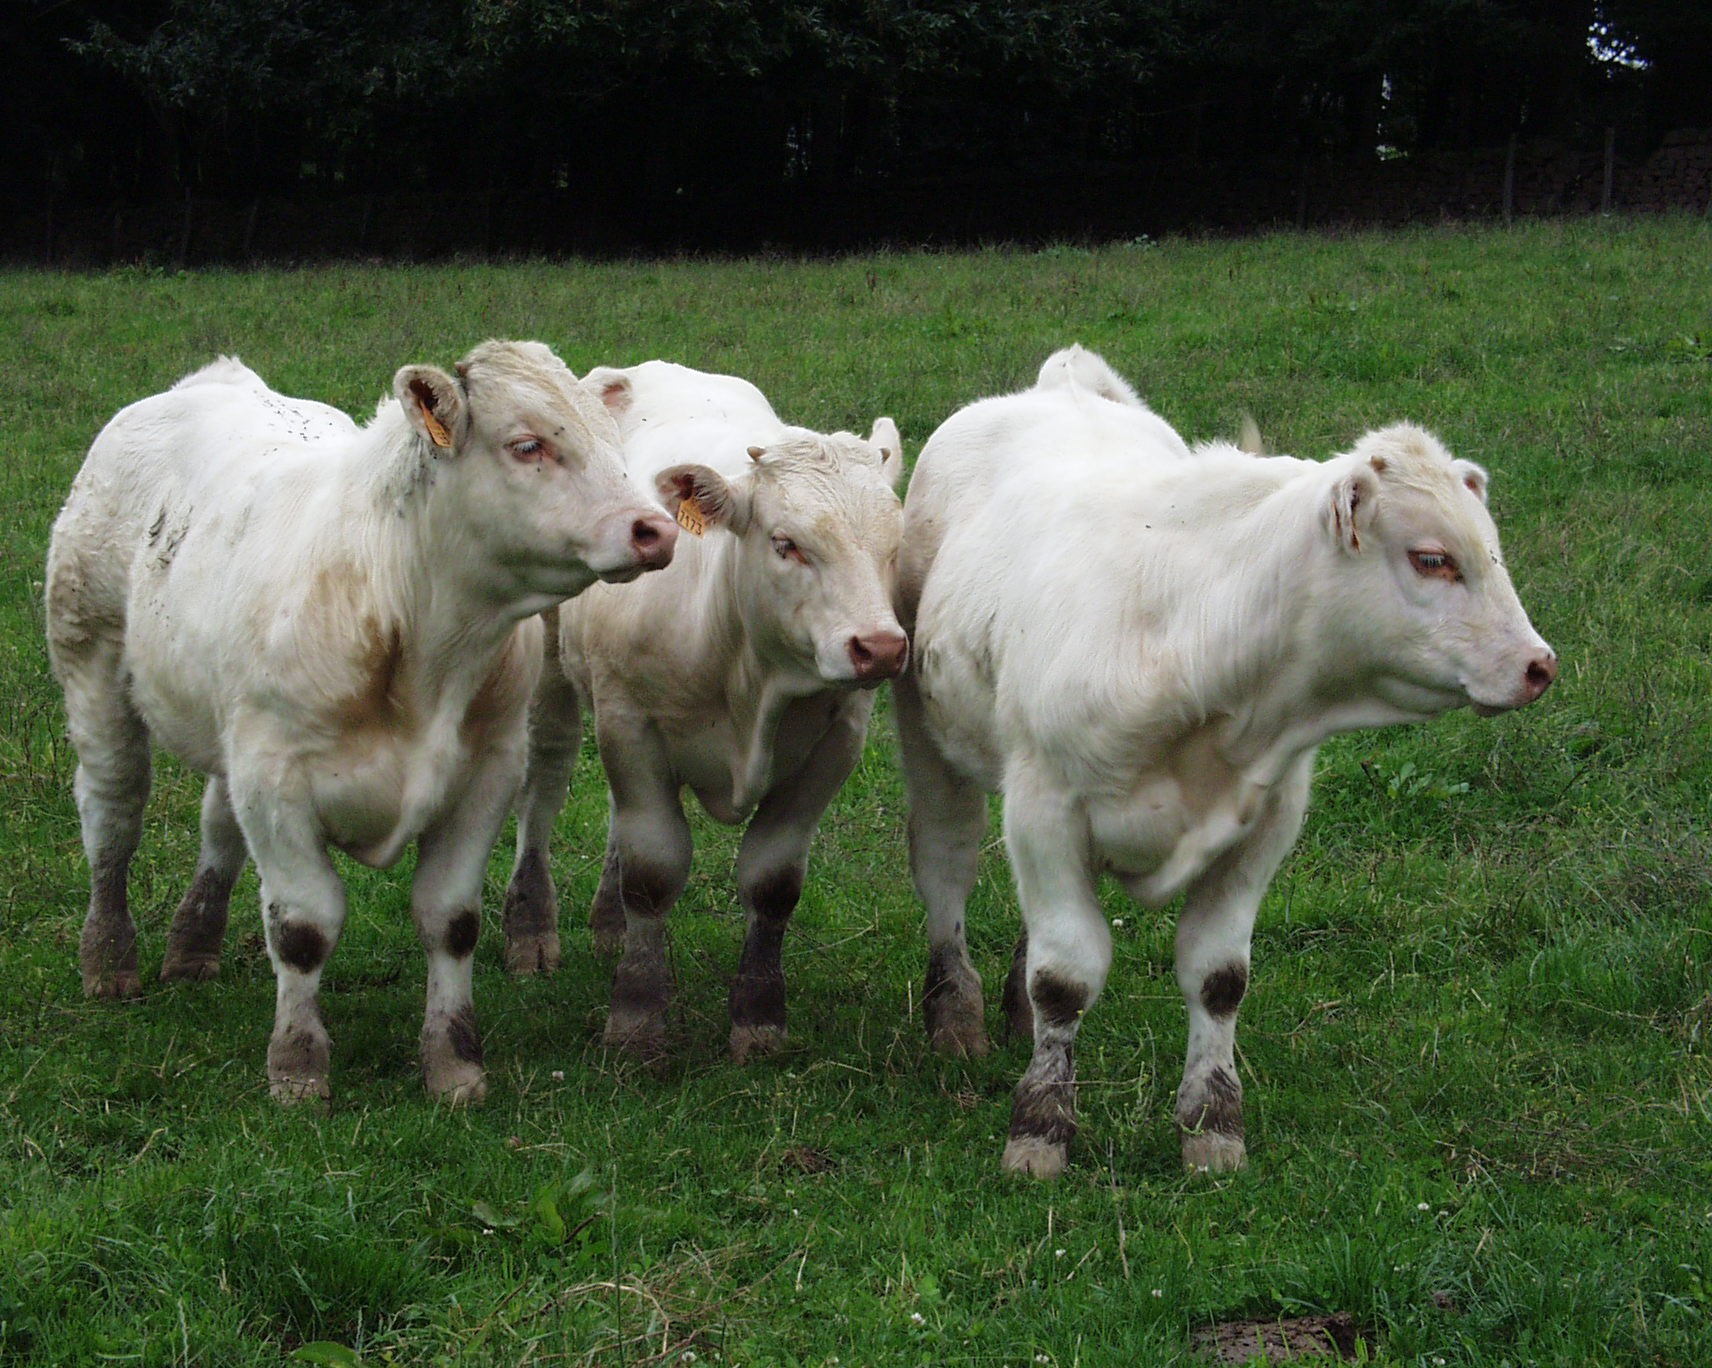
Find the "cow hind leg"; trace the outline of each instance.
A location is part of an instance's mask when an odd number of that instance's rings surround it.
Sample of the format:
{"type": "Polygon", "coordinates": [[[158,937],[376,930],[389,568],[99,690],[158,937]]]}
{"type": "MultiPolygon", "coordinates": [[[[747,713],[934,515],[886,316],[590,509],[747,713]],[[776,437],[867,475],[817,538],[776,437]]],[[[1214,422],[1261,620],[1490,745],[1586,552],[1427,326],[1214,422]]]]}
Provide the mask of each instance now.
{"type": "Polygon", "coordinates": [[[212,776],[205,787],[201,812],[201,849],[195,876],[173,917],[161,970],[162,981],[201,981],[217,977],[225,929],[228,925],[230,897],[248,853],[222,780],[212,776]]]}
{"type": "Polygon", "coordinates": [[[80,937],[79,960],[84,992],[91,997],[128,997],[140,994],[136,927],[129,910],[127,888],[129,865],[139,843],[151,778],[149,739],[146,725],[130,704],[125,683],[122,650],[118,642],[98,637],[75,654],[62,650],[55,661],[64,684],[69,731],[79,759],[73,786],[91,878],[90,901],[80,937]]]}
{"type": "Polygon", "coordinates": [[[559,904],[550,869],[549,846],[554,823],[566,800],[581,741],[580,707],[574,692],[559,667],[557,652],[557,610],[548,614],[547,659],[541,681],[531,701],[528,726],[528,753],[524,781],[517,800],[517,837],[515,862],[504,900],[502,917],[506,969],[516,975],[554,972],[560,963],[559,904]]]}
{"type": "Polygon", "coordinates": [[[900,737],[900,751],[909,794],[908,844],[912,880],[926,911],[929,952],[923,995],[924,1022],[932,1049],[954,1057],[980,1056],[988,1052],[982,981],[968,953],[965,923],[967,899],[976,881],[981,845],[987,830],[986,794],[950,769],[928,733],[912,675],[894,681],[894,706],[900,737]]]}

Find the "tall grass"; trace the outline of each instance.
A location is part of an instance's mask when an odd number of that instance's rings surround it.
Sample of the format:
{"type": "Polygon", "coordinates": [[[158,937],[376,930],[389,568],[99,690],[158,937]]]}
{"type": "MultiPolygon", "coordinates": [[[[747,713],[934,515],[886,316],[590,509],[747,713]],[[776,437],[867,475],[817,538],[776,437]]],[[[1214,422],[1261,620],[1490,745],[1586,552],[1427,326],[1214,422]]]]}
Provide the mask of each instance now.
{"type": "MultiPolygon", "coordinates": [[[[1230,1319],[1349,1311],[1373,1361],[1418,1364],[1699,1364],[1712,1346],[1712,688],[1712,233],[1696,219],[1662,219],[840,260],[379,268],[360,265],[244,274],[0,275],[0,335],[10,358],[0,548],[0,984],[0,1363],[262,1364],[328,1342],[376,1364],[479,1363],[1166,1363],[1190,1360],[1193,1328],[1230,1319]],[[584,756],[553,857],[567,907],[566,968],[549,981],[508,982],[492,918],[477,953],[477,992],[493,1088],[484,1109],[452,1113],[423,1099],[413,1058],[423,982],[405,875],[349,869],[353,916],[326,978],[337,1100],[327,1113],[275,1108],[263,1083],[273,989],[246,873],[220,980],[197,988],[155,984],[166,920],[195,862],[197,779],[163,761],[133,882],[147,996],[127,1006],[83,1000],[74,957],[86,891],[62,720],[43,649],[39,578],[50,523],[91,436],[116,409],[229,350],[281,388],[366,414],[403,361],[449,362],[487,334],[543,337],[577,368],[664,356],[753,378],[792,422],[861,429],[889,411],[912,450],[961,403],[1028,383],[1046,352],[1074,339],[1103,352],[1188,437],[1228,435],[1252,412],[1271,449],[1325,456],[1375,424],[1408,416],[1493,471],[1492,500],[1518,591],[1565,665],[1552,694],[1523,714],[1345,737],[1325,747],[1305,836],[1263,905],[1240,1035],[1252,1168],[1218,1182],[1181,1176],[1169,1120],[1184,1027],[1170,966],[1171,925],[1107,894],[1118,928],[1111,984],[1078,1042],[1085,1124],[1069,1174],[1053,1186],[1002,1181],[996,1167],[1021,1048],[955,1064],[925,1052],[917,1000],[925,956],[903,856],[901,787],[883,705],[862,766],[826,819],[790,940],[792,1043],[783,1056],[738,1068],[724,1058],[724,993],[740,944],[728,832],[698,819],[696,873],[673,922],[680,993],[671,1063],[651,1073],[601,1051],[607,975],[581,927],[597,874],[606,805],[592,751],[584,756]]],[[[971,906],[971,947],[995,993],[1017,925],[1008,875],[995,845],[971,906]]],[[[489,874],[492,912],[507,869],[502,851],[489,874]]]]}

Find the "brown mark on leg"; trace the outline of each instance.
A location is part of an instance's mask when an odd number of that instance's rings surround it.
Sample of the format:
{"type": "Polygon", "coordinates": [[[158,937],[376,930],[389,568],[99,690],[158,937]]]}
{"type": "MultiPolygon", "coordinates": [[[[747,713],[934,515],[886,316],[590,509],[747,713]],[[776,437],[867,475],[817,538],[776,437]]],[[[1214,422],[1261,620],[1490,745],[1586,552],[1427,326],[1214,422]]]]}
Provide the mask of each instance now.
{"type": "Polygon", "coordinates": [[[1248,973],[1246,967],[1236,962],[1209,973],[1203,981],[1201,989],[1202,1003],[1208,1013],[1217,1018],[1229,1017],[1236,1012],[1246,992],[1248,973]]]}
{"type": "Polygon", "coordinates": [[[319,928],[310,924],[279,918],[275,923],[276,950],[283,963],[302,973],[312,973],[323,964],[329,952],[328,940],[319,928]]]}
{"type": "Polygon", "coordinates": [[[135,997],[142,991],[137,967],[136,928],[129,911],[126,887],[128,860],[104,861],[92,870],[90,905],[80,934],[79,951],[80,971],[85,995],[99,998],[135,997]]]}
{"type": "Polygon", "coordinates": [[[480,923],[480,912],[476,909],[464,909],[453,916],[448,922],[444,938],[445,950],[455,958],[465,958],[474,952],[479,941],[480,923]]]}
{"type": "Polygon", "coordinates": [[[506,970],[517,975],[554,972],[560,962],[560,941],[558,929],[559,905],[549,867],[542,851],[531,849],[524,853],[507,888],[502,914],[506,970]]]}
{"type": "Polygon", "coordinates": [[[201,868],[176,910],[170,928],[160,976],[163,981],[202,981],[217,977],[224,934],[228,923],[230,897],[237,878],[214,868],[201,868]]]}
{"type": "Polygon", "coordinates": [[[1026,969],[1027,935],[1025,930],[1017,940],[1003,992],[1002,1004],[1009,1033],[1013,1040],[1026,1042],[1034,1039],[1034,1014],[1027,990],[1026,969]]]}
{"type": "MultiPolygon", "coordinates": [[[[623,953],[614,975],[608,1021],[604,1036],[605,1044],[645,1058],[655,1058],[665,1051],[667,1009],[671,990],[671,977],[664,946],[665,901],[670,884],[661,872],[635,860],[622,865],[620,880],[626,926],[623,953]]],[[[609,871],[618,861],[609,858],[609,871]]]]}
{"type": "Polygon", "coordinates": [[[1008,1170],[1044,1178],[1056,1177],[1067,1164],[1069,1142],[1076,1134],[1073,1041],[1089,996],[1087,989],[1045,971],[1036,974],[1028,987],[1036,1014],[1034,1054],[1014,1094],[1010,1131],[1002,1165],[1008,1170]]]}
{"type": "Polygon", "coordinates": [[[924,1021],[932,1048],[940,1053],[954,1057],[985,1056],[989,1048],[984,1022],[984,1006],[980,979],[960,945],[934,946],[930,954],[923,997],[924,1021]]]}
{"type": "Polygon", "coordinates": [[[748,893],[751,907],[739,968],[729,994],[730,1049],[735,1062],[743,1062],[753,1053],[771,1053],[783,1043],[786,1026],[786,986],[782,968],[782,941],[792,913],[800,897],[804,876],[803,866],[789,865],[762,874],[748,893]]]}

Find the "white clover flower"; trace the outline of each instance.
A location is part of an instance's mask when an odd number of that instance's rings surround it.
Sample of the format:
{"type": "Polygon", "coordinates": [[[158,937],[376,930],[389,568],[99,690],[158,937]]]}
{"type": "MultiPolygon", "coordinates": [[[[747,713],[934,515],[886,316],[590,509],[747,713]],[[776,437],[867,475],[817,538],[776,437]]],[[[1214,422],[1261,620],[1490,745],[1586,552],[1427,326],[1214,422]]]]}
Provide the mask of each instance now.
{"type": "Polygon", "coordinates": [[[1156,1299],[1163,1299],[1163,1289],[1159,1288],[1152,1288],[1151,1293],[1152,1297],[1156,1299]]]}
{"type": "Polygon", "coordinates": [[[1418,1202],[1417,1210],[1424,1212],[1431,1211],[1430,1203],[1424,1201],[1419,1203],[1418,1202]]]}
{"type": "Polygon", "coordinates": [[[915,1325],[920,1326],[925,1324],[925,1317],[919,1312],[912,1312],[910,1315],[911,1322],[915,1325]]]}

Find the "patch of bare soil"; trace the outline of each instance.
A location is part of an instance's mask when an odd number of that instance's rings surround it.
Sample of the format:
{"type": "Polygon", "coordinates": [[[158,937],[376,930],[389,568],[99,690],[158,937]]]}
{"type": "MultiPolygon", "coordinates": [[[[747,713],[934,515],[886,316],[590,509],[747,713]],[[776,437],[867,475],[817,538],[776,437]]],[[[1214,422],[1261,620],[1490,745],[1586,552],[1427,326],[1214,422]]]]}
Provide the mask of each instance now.
{"type": "Polygon", "coordinates": [[[1267,1364],[1352,1360],[1356,1354],[1357,1331],[1353,1317],[1346,1313],[1331,1315],[1266,1320],[1252,1319],[1202,1327],[1192,1337],[1192,1349],[1221,1365],[1243,1365],[1263,1356],[1267,1364]]]}

